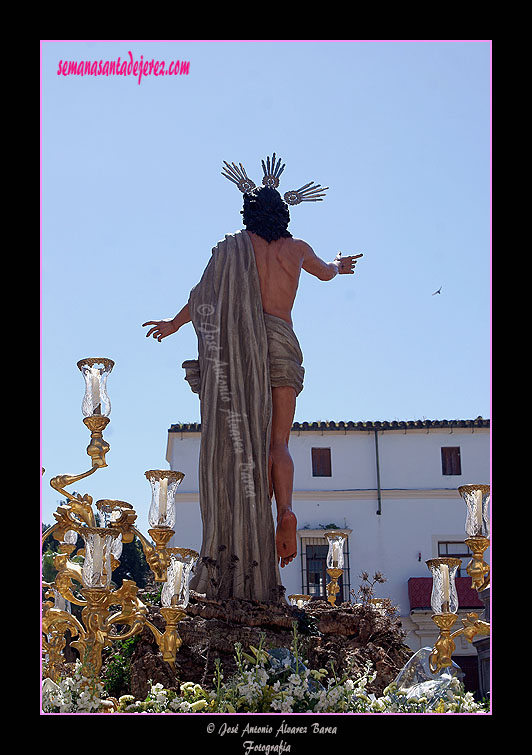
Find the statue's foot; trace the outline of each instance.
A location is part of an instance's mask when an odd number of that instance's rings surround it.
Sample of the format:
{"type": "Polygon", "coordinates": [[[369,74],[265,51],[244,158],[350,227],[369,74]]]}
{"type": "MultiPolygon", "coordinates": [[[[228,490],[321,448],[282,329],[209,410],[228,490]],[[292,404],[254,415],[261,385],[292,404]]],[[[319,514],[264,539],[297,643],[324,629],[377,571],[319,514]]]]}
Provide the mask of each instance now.
{"type": "Polygon", "coordinates": [[[295,515],[291,509],[287,509],[279,514],[277,518],[276,543],[277,553],[282,568],[293,560],[297,554],[297,539],[296,534],[297,524],[297,520],[295,515]]]}

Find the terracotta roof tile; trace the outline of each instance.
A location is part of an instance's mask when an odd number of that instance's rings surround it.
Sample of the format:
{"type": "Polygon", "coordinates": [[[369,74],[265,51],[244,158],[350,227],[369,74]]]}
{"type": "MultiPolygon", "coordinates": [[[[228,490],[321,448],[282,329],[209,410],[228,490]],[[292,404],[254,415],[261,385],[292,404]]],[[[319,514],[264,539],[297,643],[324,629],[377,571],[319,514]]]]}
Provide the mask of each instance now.
{"type": "MultiPolygon", "coordinates": [[[[347,430],[364,431],[377,430],[381,431],[390,430],[406,430],[413,429],[458,427],[462,428],[490,428],[490,420],[479,417],[475,419],[463,420],[456,419],[452,420],[430,420],[426,419],[402,421],[397,420],[389,421],[333,421],[293,422],[292,431],[343,431],[347,430]]],[[[201,432],[201,423],[195,422],[193,423],[177,423],[170,426],[168,432],[201,432]]]]}

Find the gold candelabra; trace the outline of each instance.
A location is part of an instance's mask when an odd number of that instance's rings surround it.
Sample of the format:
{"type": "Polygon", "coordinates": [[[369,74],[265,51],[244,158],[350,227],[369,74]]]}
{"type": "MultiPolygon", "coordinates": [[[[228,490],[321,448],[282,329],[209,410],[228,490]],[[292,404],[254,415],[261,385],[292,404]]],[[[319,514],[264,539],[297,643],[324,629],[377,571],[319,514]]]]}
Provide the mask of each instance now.
{"type": "MultiPolygon", "coordinates": [[[[452,654],[455,649],[455,638],[462,634],[470,643],[478,635],[490,635],[490,624],[479,619],[478,613],[470,612],[461,621],[463,626],[454,632],[450,631],[458,619],[458,599],[455,582],[456,574],[462,563],[458,558],[443,557],[431,559],[426,562],[433,578],[431,605],[434,612],[432,619],[440,631],[429,658],[430,667],[433,674],[452,664],[452,654]]],[[[489,546],[489,512],[490,486],[484,484],[459,486],[458,491],[466,503],[467,511],[465,530],[468,536],[464,541],[469,547],[473,556],[465,570],[472,580],[472,588],[479,592],[485,590],[489,585],[489,565],[484,562],[484,552],[489,546]]]]}
{"type": "Polygon", "coordinates": [[[312,598],[312,595],[302,594],[292,594],[288,596],[291,605],[300,609],[304,609],[310,602],[312,598]]]}
{"type": "Polygon", "coordinates": [[[43,582],[45,593],[42,621],[43,653],[48,656],[45,676],[57,681],[64,659],[67,629],[74,639],[70,644],[79,652],[82,664],[82,675],[89,680],[98,676],[102,666],[102,652],[105,647],[138,634],[145,627],[150,629],[156,640],[164,660],[174,667],[177,651],[182,642],[177,631],[177,624],[185,617],[189,596],[189,579],[199,554],[191,549],[167,547],[174,533],[175,517],[174,494],[184,475],[180,472],[165,470],[149,470],[145,474],[152,486],[152,500],[149,515],[151,543],[135,526],[137,515],[129,502],[108,499],[99,500],[94,504],[106,524],[102,527],[98,526],[91,495],[67,492],[67,487],[105,467],[109,445],[103,438],[103,432],[109,421],[110,405],[106,390],[106,379],[115,364],[109,359],[90,358],[77,362],[87,384],[82,406],[84,422],[92,434],[87,453],[92,459],[92,468],[80,474],[55,476],[49,484],[67,499],[53,514],[57,522],[43,533],[42,543],[52,536],[60,543],[53,563],[57,573],[54,583],[43,582]],[[147,607],[137,595],[138,587],[133,580],[124,579],[121,586],[113,589],[111,582],[112,572],[118,567],[123,544],[132,542],[136,536],[139,540],[148,564],[157,582],[164,583],[161,595],[161,614],[166,625],[163,633],[147,619],[147,607]],[[82,608],[81,621],[69,611],[67,601],[82,608]],[[84,547],[75,551],[79,535],[83,538],[84,547]],[[71,559],[75,555],[84,557],[83,566],[71,559]],[[75,594],[73,582],[79,583],[81,596],[75,594]]]}
{"type": "Polygon", "coordinates": [[[337,594],[341,591],[337,581],[343,573],[344,556],[343,551],[344,543],[349,533],[341,530],[330,530],[323,533],[329,542],[329,546],[326,563],[327,565],[327,573],[331,579],[327,586],[328,602],[334,607],[337,594]]]}

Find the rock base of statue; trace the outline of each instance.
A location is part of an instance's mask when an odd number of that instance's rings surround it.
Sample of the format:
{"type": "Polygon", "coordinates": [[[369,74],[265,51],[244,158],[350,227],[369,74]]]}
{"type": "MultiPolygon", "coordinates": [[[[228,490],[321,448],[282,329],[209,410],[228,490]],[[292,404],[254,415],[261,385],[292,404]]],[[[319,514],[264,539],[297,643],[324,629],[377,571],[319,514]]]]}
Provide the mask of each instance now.
{"type": "MultiPolygon", "coordinates": [[[[232,599],[222,601],[210,600],[197,596],[192,598],[187,609],[187,617],[179,623],[178,631],[183,642],[178,651],[174,671],[162,658],[151,633],[145,630],[137,643],[131,662],[131,694],[137,699],[144,700],[149,690],[149,681],[177,691],[183,682],[191,681],[209,689],[213,682],[216,658],[220,658],[225,681],[236,671],[235,643],[240,642],[243,650],[249,652],[249,646],[258,647],[263,634],[263,647],[267,650],[274,648],[292,648],[295,621],[300,655],[310,669],[329,668],[332,660],[337,676],[350,667],[353,674],[362,673],[367,662],[371,662],[377,674],[368,691],[380,695],[386,686],[394,680],[413,652],[404,643],[405,634],[398,619],[370,604],[356,604],[346,603],[333,607],[325,600],[314,600],[303,610],[291,606],[232,599]]],[[[161,629],[165,628],[157,609],[151,608],[150,620],[161,629]]]]}

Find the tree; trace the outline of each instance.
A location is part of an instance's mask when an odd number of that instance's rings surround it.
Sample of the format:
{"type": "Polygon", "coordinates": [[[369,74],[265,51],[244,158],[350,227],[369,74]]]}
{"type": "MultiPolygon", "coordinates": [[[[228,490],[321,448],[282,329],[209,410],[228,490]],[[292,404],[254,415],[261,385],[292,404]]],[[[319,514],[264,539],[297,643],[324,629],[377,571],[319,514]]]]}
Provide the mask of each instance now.
{"type": "Polygon", "coordinates": [[[130,543],[125,543],[120,558],[120,566],[113,572],[112,579],[115,584],[119,587],[124,579],[134,580],[139,588],[146,587],[147,577],[150,572],[140,541],[136,538],[130,543]]]}

